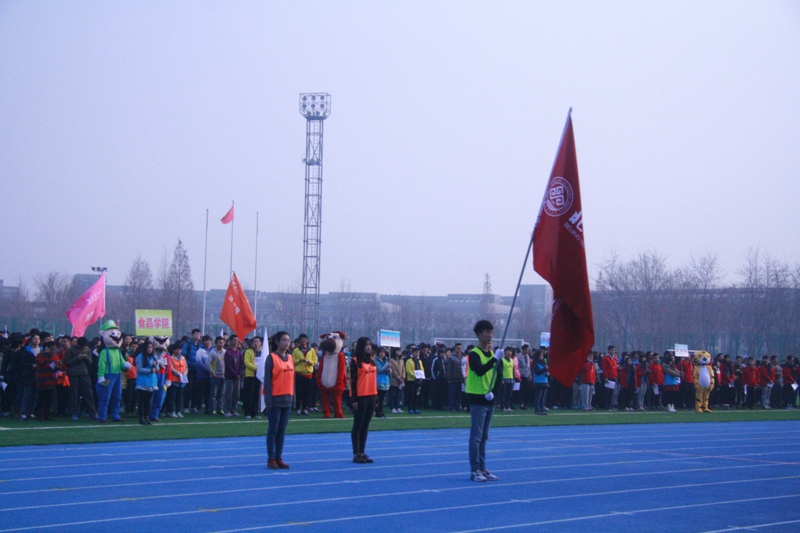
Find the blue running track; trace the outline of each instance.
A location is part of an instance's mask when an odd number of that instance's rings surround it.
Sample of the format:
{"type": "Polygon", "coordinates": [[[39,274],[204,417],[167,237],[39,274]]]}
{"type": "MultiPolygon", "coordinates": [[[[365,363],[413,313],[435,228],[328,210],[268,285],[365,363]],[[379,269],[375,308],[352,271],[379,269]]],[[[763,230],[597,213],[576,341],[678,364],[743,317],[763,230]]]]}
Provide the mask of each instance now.
{"type": "Polygon", "coordinates": [[[237,438],[0,448],[0,531],[107,532],[165,532],[324,531],[396,533],[403,531],[462,531],[613,532],[800,531],[800,421],[764,422],[493,428],[487,450],[487,467],[501,479],[497,482],[469,482],[466,429],[371,432],[366,451],[376,462],[370,465],[352,464],[349,434],[287,435],[284,457],[291,470],[267,471],[264,438],[237,438]]]}

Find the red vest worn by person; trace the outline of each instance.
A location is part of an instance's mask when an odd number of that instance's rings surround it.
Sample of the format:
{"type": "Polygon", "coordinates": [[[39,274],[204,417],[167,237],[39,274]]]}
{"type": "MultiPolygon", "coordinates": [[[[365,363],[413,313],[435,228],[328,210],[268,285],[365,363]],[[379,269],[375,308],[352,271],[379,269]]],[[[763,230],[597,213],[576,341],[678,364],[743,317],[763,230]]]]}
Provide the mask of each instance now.
{"type": "Polygon", "coordinates": [[[365,397],[377,395],[377,383],[376,366],[372,364],[364,363],[358,367],[357,386],[357,393],[358,397],[365,397]]]}
{"type": "Polygon", "coordinates": [[[277,353],[271,353],[273,365],[271,381],[272,391],[272,396],[294,395],[294,361],[290,355],[285,362],[277,353]]]}

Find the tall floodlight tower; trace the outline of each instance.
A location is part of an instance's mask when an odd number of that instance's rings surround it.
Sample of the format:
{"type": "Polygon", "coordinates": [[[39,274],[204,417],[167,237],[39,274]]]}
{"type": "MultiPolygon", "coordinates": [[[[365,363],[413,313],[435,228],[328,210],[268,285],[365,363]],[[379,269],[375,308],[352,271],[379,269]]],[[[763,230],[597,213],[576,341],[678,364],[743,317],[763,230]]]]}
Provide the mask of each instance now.
{"type": "Polygon", "coordinates": [[[304,239],[304,260],[302,284],[302,304],[303,330],[316,334],[318,329],[320,276],[321,228],[323,135],[323,122],[330,114],[331,95],[325,93],[308,93],[300,95],[299,111],[307,120],[305,167],[305,216],[304,239]]]}

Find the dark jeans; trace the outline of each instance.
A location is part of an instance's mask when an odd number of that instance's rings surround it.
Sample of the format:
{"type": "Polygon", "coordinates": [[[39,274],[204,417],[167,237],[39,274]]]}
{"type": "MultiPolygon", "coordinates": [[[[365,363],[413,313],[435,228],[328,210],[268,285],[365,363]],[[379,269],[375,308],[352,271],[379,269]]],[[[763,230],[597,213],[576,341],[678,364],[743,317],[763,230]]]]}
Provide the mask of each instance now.
{"type": "Polygon", "coordinates": [[[390,386],[388,394],[389,408],[396,409],[400,408],[401,401],[400,400],[401,396],[400,394],[400,390],[398,386],[390,386]]]}
{"type": "Polygon", "coordinates": [[[297,375],[295,376],[296,392],[297,395],[296,400],[296,408],[299,410],[307,410],[310,408],[311,392],[311,387],[312,381],[311,377],[305,377],[297,375]]]}
{"type": "Polygon", "coordinates": [[[485,405],[470,405],[471,419],[471,428],[469,440],[469,455],[470,467],[472,471],[485,470],[486,443],[488,439],[494,407],[485,405]]]}
{"type": "Polygon", "coordinates": [[[284,444],[285,432],[290,417],[291,407],[272,407],[267,410],[268,416],[267,450],[269,459],[282,459],[282,452],[284,444]]]}
{"type": "Polygon", "coordinates": [[[360,397],[357,402],[358,406],[355,412],[351,434],[352,447],[354,455],[363,454],[365,450],[365,445],[367,440],[369,425],[372,418],[376,403],[376,396],[370,396],[368,397],[360,397]]]}
{"type": "Polygon", "coordinates": [[[197,386],[197,372],[196,368],[189,368],[187,373],[188,381],[183,388],[183,404],[186,408],[190,407],[196,409],[200,408],[199,394],[200,390],[197,386]]]}
{"type": "Polygon", "coordinates": [[[149,419],[150,412],[152,404],[153,391],[138,390],[137,395],[139,411],[139,416],[140,420],[145,419],[149,419]]]}
{"type": "Polygon", "coordinates": [[[407,381],[405,388],[405,404],[409,410],[418,410],[420,393],[419,395],[418,390],[418,384],[416,380],[414,381],[407,381]]]}
{"type": "Polygon", "coordinates": [[[387,390],[378,390],[377,400],[375,407],[375,414],[382,416],[384,415],[384,402],[387,394],[387,390]]]}
{"type": "Polygon", "coordinates": [[[167,390],[166,409],[167,413],[178,413],[181,411],[183,402],[183,391],[184,387],[180,383],[172,382],[167,390]]]}
{"type": "Polygon", "coordinates": [[[448,383],[448,410],[453,411],[461,411],[461,382],[452,381],[448,383]]]}
{"type": "Polygon", "coordinates": [[[210,378],[206,376],[204,377],[198,377],[195,384],[193,385],[193,389],[198,397],[197,403],[192,405],[199,410],[204,406],[204,412],[209,415],[212,411],[210,378]]]}
{"type": "Polygon", "coordinates": [[[83,402],[89,414],[93,417],[97,417],[97,412],[94,403],[94,395],[92,389],[90,376],[72,376],[70,379],[70,414],[76,417],[79,413],[80,403],[80,398],[83,398],[83,402]]]}
{"type": "Polygon", "coordinates": [[[260,411],[260,400],[261,382],[255,377],[244,377],[243,405],[244,415],[247,416],[254,417],[258,415],[260,411]]]}
{"type": "Polygon", "coordinates": [[[127,379],[126,384],[126,388],[123,393],[123,398],[125,409],[127,415],[133,415],[136,409],[136,378],[131,379],[127,379]]]}
{"type": "Polygon", "coordinates": [[[544,412],[545,408],[545,399],[548,391],[548,387],[544,384],[534,384],[534,396],[535,412],[544,412]]]}

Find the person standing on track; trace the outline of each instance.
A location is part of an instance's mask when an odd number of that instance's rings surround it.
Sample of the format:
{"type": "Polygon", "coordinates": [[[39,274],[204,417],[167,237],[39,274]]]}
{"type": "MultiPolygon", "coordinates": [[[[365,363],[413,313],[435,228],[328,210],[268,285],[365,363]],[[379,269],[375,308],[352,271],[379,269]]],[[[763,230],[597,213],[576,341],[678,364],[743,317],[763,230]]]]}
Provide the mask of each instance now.
{"type": "Polygon", "coordinates": [[[365,450],[369,427],[375,409],[377,394],[377,372],[373,357],[371,341],[366,337],[362,337],[357,340],[355,351],[350,363],[351,383],[351,391],[353,402],[354,416],[351,434],[353,452],[354,457],[352,462],[362,464],[373,463],[372,459],[366,455],[365,450]]]}
{"type": "Polygon", "coordinates": [[[289,351],[291,339],[288,333],[281,331],[270,338],[270,355],[265,358],[264,365],[264,398],[268,419],[267,448],[269,469],[289,469],[289,465],[283,461],[282,455],[285,433],[292,407],[295,389],[295,371],[294,362],[289,351]]]}
{"type": "Polygon", "coordinates": [[[471,472],[471,480],[478,482],[495,481],[499,478],[486,469],[485,461],[486,443],[488,439],[494,407],[495,394],[500,392],[502,384],[502,367],[500,363],[502,352],[494,353],[491,348],[492,344],[493,325],[487,320],[481,320],[476,323],[474,330],[478,340],[478,345],[470,350],[465,388],[470,407],[471,417],[471,428],[469,440],[469,456],[471,472]]]}

